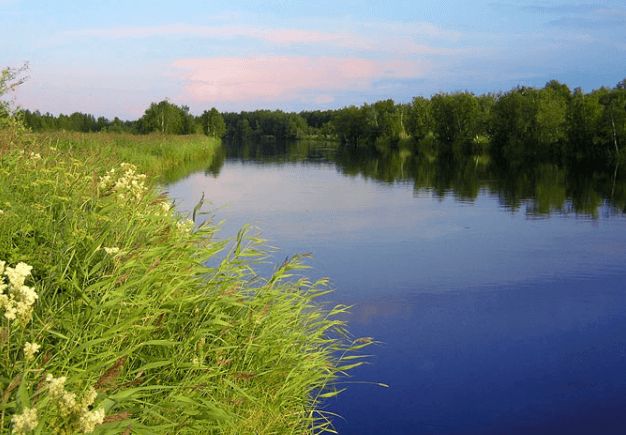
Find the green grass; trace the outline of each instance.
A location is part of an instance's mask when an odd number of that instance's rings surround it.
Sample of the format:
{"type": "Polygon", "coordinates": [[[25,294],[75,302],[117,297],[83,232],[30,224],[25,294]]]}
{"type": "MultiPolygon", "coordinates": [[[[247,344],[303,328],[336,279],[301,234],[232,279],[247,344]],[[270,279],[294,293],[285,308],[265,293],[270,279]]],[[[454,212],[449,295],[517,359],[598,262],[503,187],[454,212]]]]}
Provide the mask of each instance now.
{"type": "Polygon", "coordinates": [[[219,151],[219,140],[203,135],[196,135],[178,136],[154,134],[148,135],[138,135],[114,133],[90,133],[59,132],[44,134],[30,134],[30,141],[63,151],[71,151],[82,158],[97,159],[100,167],[111,167],[122,162],[128,162],[137,165],[141,171],[161,181],[170,182],[194,169],[213,161],[219,151]]]}
{"type": "MultiPolygon", "coordinates": [[[[34,267],[26,283],[38,292],[31,321],[23,325],[5,318],[0,307],[0,433],[12,430],[12,418],[30,407],[37,410],[38,421],[33,433],[78,433],[83,426],[80,417],[103,408],[106,418],[95,427],[95,433],[200,433],[251,434],[316,433],[332,429],[328,415],[320,409],[324,398],[336,395],[335,382],[361,359],[353,352],[371,343],[369,339],[349,341],[341,317],[346,307],[323,307],[318,299],[328,291],[325,281],[312,283],[301,277],[303,266],[297,257],[279,266],[272,277],[260,278],[254,273],[254,262],[264,258],[263,241],[242,232],[230,252],[216,267],[206,267],[206,262],[227,246],[214,238],[216,227],[197,223],[192,231],[174,211],[165,211],[167,201],[153,186],[157,177],[200,158],[210,160],[218,148],[205,137],[152,137],[63,134],[51,137],[32,135],[0,143],[0,260],[13,267],[21,261],[34,267]],[[111,168],[118,168],[111,181],[119,179],[122,161],[136,163],[139,172],[150,174],[145,189],[135,187],[133,193],[100,181],[111,168]],[[97,393],[95,400],[64,411],[63,402],[44,378],[66,376],[65,390],[79,401],[93,387],[97,393]],[[26,341],[42,345],[34,359],[28,361],[23,350],[26,341]],[[120,249],[118,254],[107,254],[104,247],[120,249]]],[[[129,172],[127,178],[142,182],[129,172]]]]}

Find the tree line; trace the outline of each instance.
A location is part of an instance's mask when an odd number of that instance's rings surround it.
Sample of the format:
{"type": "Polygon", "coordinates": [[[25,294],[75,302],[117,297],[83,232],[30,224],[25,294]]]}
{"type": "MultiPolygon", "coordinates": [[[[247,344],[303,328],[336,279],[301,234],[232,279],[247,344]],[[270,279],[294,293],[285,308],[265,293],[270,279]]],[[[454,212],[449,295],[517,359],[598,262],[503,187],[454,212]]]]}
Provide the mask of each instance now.
{"type": "Polygon", "coordinates": [[[604,87],[585,94],[579,87],[572,91],[564,84],[552,80],[542,88],[518,87],[504,93],[476,95],[469,92],[439,93],[430,98],[416,97],[408,104],[396,104],[391,100],[349,107],[337,111],[330,122],[337,137],[343,143],[354,145],[375,145],[384,147],[407,143],[416,146],[425,153],[476,155],[486,153],[510,161],[572,159],[605,163],[626,158],[626,79],[612,88],[604,87]]]}
{"type": "Polygon", "coordinates": [[[194,117],[187,106],[178,106],[167,101],[151,104],[142,117],[135,121],[110,120],[83,113],[56,116],[27,111],[23,114],[26,125],[34,130],[111,131],[115,132],[180,134],[203,133],[238,143],[250,141],[291,140],[313,137],[333,139],[347,145],[385,147],[411,146],[423,153],[436,156],[488,154],[509,162],[522,162],[530,160],[561,160],[591,161],[605,164],[626,159],[626,79],[612,88],[604,87],[588,92],[578,88],[571,90],[566,85],[554,80],[539,88],[519,86],[507,92],[476,95],[470,92],[438,93],[429,98],[415,96],[410,103],[397,103],[390,99],[359,106],[350,106],[335,110],[321,110],[293,113],[276,110],[262,110],[234,113],[220,113],[214,108],[194,117]]]}
{"type": "Polygon", "coordinates": [[[226,125],[226,138],[232,142],[265,139],[289,140],[310,137],[331,138],[352,146],[372,146],[380,148],[407,146],[417,148],[423,153],[437,156],[486,154],[510,162],[576,160],[604,164],[626,159],[626,79],[611,88],[604,87],[587,93],[579,88],[571,90],[566,85],[554,80],[547,83],[543,88],[517,87],[507,92],[476,95],[470,92],[438,93],[429,98],[415,97],[410,103],[398,104],[391,99],[333,110],[292,113],[265,110],[224,114],[226,125]]]}
{"type": "Polygon", "coordinates": [[[34,131],[40,132],[61,130],[83,132],[120,132],[136,134],[143,134],[154,133],[187,135],[188,134],[204,134],[215,137],[222,138],[226,130],[222,115],[214,107],[198,116],[191,114],[187,106],[179,106],[168,101],[164,100],[157,103],[152,103],[145,111],[142,117],[136,120],[122,120],[116,117],[112,120],[80,112],[76,112],[69,115],[61,114],[56,116],[49,113],[42,114],[38,111],[23,110],[21,114],[25,125],[34,131]]]}

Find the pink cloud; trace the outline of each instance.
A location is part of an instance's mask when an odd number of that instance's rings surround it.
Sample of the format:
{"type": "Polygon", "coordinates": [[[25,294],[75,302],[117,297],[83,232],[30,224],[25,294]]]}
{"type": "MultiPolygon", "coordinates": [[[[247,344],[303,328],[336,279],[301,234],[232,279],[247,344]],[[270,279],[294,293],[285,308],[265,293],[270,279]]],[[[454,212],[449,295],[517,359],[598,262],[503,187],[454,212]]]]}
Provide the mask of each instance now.
{"type": "Polygon", "coordinates": [[[179,36],[224,40],[241,37],[253,39],[281,46],[306,44],[313,45],[325,45],[345,49],[369,52],[404,54],[457,54],[458,50],[439,47],[423,43],[415,42],[427,38],[449,39],[458,37],[458,33],[446,31],[428,23],[405,24],[389,23],[380,23],[376,25],[370,24],[360,29],[354,29],[350,31],[326,31],[290,28],[271,28],[259,26],[235,26],[231,25],[209,26],[182,24],[172,24],[153,26],[139,26],[83,29],[65,32],[64,35],[72,38],[81,37],[90,37],[120,39],[133,38],[172,37],[179,36]]]}
{"type": "Polygon", "coordinates": [[[245,37],[280,44],[323,43],[339,43],[340,45],[353,44],[357,35],[340,32],[327,32],[312,30],[305,30],[289,28],[280,28],[276,29],[253,26],[203,26],[183,24],[170,24],[155,26],[138,26],[85,29],[70,31],[64,34],[74,37],[81,36],[118,39],[131,38],[145,38],[169,36],[181,36],[222,39],[227,39],[239,37],[245,37]]]}
{"type": "Polygon", "coordinates": [[[427,69],[427,65],[423,63],[404,61],[387,61],[358,58],[288,56],[260,56],[258,57],[227,57],[183,59],[174,62],[175,67],[182,70],[185,81],[184,99],[197,102],[236,103],[255,101],[260,102],[273,102],[297,99],[318,102],[332,102],[334,92],[355,91],[370,89],[376,80],[385,79],[398,79],[420,77],[427,69]]]}

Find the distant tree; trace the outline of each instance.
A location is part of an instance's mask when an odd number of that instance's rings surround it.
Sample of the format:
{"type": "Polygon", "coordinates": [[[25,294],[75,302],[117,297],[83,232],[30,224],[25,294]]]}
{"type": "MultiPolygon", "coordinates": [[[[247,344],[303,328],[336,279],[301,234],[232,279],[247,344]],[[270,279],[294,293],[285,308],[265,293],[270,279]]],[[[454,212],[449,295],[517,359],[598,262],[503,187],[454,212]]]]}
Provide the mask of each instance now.
{"type": "Polygon", "coordinates": [[[575,160],[588,160],[597,161],[604,160],[606,156],[606,150],[599,142],[598,131],[603,109],[597,93],[585,94],[579,87],[573,91],[567,113],[568,146],[567,151],[568,157],[575,160]]]}
{"type": "Polygon", "coordinates": [[[15,119],[13,115],[14,109],[11,102],[5,98],[19,86],[24,83],[27,78],[26,74],[28,70],[28,65],[26,62],[22,67],[16,68],[12,68],[8,67],[0,70],[0,128],[6,126],[11,125],[15,119]]]}
{"type": "Polygon", "coordinates": [[[403,123],[403,107],[396,105],[392,99],[388,99],[375,102],[371,107],[370,113],[373,114],[375,123],[371,129],[371,140],[380,144],[396,144],[402,135],[407,135],[403,123]]]}
{"type": "Polygon", "coordinates": [[[409,107],[406,125],[407,131],[415,140],[420,141],[425,138],[428,134],[433,132],[434,128],[434,122],[432,112],[432,108],[430,100],[422,97],[415,97],[412,101],[409,107]]]}
{"type": "Polygon", "coordinates": [[[217,109],[213,107],[208,111],[204,111],[201,117],[202,127],[204,134],[214,137],[219,138],[223,137],[226,132],[226,125],[223,116],[219,113],[217,109]]]}
{"type": "Polygon", "coordinates": [[[355,106],[351,106],[338,110],[332,122],[335,131],[339,139],[343,143],[357,146],[364,141],[367,137],[364,132],[364,128],[367,119],[366,115],[366,111],[355,106]]]}
{"type": "Polygon", "coordinates": [[[299,113],[299,116],[304,119],[307,125],[311,129],[310,133],[315,134],[316,131],[322,132],[322,130],[326,130],[322,134],[328,133],[328,128],[330,123],[334,117],[335,111],[329,110],[320,111],[319,109],[314,111],[304,111],[299,113]]]}
{"type": "Polygon", "coordinates": [[[480,128],[480,110],[478,98],[473,94],[465,92],[451,94],[438,94],[432,97],[431,101],[433,117],[435,122],[435,132],[439,141],[444,145],[447,151],[462,151],[464,147],[470,147],[475,136],[481,133],[480,128]]]}
{"type": "Polygon", "coordinates": [[[188,108],[186,110],[166,100],[156,103],[152,103],[139,120],[139,128],[141,133],[159,132],[163,134],[183,134],[189,127],[189,123],[187,119],[188,115],[188,108]]]}
{"type": "Polygon", "coordinates": [[[614,89],[601,91],[600,96],[600,103],[603,107],[603,114],[600,121],[599,132],[601,139],[608,147],[612,148],[612,153],[617,161],[626,157],[622,149],[626,146],[626,88],[617,87],[614,89]]]}
{"type": "Polygon", "coordinates": [[[493,136],[493,150],[500,156],[512,161],[521,161],[528,153],[528,144],[534,134],[538,95],[536,90],[532,88],[521,87],[512,90],[500,96],[495,103],[491,120],[491,129],[493,136]]]}
{"type": "Polygon", "coordinates": [[[570,95],[569,89],[565,85],[561,85],[555,81],[551,81],[543,89],[538,92],[538,98],[536,101],[536,107],[534,131],[534,137],[528,138],[536,145],[535,153],[539,157],[561,158],[563,151],[562,147],[567,139],[567,127],[566,123],[568,106],[570,95]]]}
{"type": "Polygon", "coordinates": [[[571,96],[571,92],[568,86],[556,80],[549,80],[544,87],[544,90],[550,90],[560,97],[568,100],[571,96]]]}
{"type": "Polygon", "coordinates": [[[236,137],[239,142],[244,142],[251,139],[253,131],[247,118],[240,118],[237,122],[236,129],[237,133],[236,137]]]}

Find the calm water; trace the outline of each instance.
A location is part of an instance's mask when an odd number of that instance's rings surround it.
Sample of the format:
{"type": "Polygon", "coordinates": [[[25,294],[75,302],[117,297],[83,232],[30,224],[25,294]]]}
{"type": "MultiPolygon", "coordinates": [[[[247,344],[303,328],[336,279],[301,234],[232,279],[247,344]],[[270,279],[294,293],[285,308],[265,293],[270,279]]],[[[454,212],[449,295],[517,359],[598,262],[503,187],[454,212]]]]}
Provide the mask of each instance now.
{"type": "Polygon", "coordinates": [[[335,423],[343,434],[401,434],[626,433],[626,219],[624,213],[624,184],[617,173],[579,175],[576,171],[546,165],[518,172],[493,170],[480,160],[445,165],[420,160],[409,152],[376,153],[297,144],[289,146],[252,146],[226,151],[223,160],[168,187],[180,210],[191,210],[203,192],[210,198],[215,221],[225,220],[222,237],[232,237],[245,222],[257,226],[272,245],[280,247],[276,261],[294,253],[313,252],[311,276],[330,276],[335,290],[333,301],[354,305],[349,322],[355,336],[373,336],[382,343],[372,348],[370,364],[353,372],[354,381],[376,381],[390,384],[388,389],[356,383],[327,407],[344,416],[335,423]]]}

